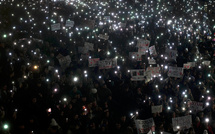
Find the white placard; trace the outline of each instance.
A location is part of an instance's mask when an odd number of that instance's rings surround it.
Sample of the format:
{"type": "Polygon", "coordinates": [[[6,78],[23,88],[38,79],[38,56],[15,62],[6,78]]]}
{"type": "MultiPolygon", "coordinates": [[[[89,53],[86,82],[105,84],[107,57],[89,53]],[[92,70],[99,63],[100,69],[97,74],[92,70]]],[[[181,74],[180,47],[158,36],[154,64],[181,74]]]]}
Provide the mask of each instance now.
{"type": "Polygon", "coordinates": [[[151,109],[152,113],[161,113],[162,111],[162,105],[157,105],[159,106],[151,106],[151,109]]]}
{"type": "Polygon", "coordinates": [[[87,65],[90,67],[94,67],[98,66],[98,61],[99,63],[100,58],[96,58],[92,59],[88,59],[89,64],[87,65]]]}
{"type": "Polygon", "coordinates": [[[69,27],[74,27],[74,21],[66,21],[66,25],[64,26],[69,27]]]}
{"type": "Polygon", "coordinates": [[[183,68],[181,67],[173,67],[169,66],[168,76],[170,77],[174,77],[179,78],[183,77],[183,68]]]}
{"type": "Polygon", "coordinates": [[[190,69],[191,65],[186,63],[187,64],[183,64],[183,68],[186,69],[190,69]]]}
{"type": "Polygon", "coordinates": [[[61,23],[55,23],[57,24],[52,24],[51,26],[51,30],[54,31],[60,30],[61,29],[60,24],[61,23]]]}
{"type": "Polygon", "coordinates": [[[130,59],[140,61],[142,60],[142,55],[144,54],[137,52],[129,52],[129,55],[130,59]]]}
{"type": "Polygon", "coordinates": [[[151,64],[156,64],[156,60],[152,59],[148,59],[148,63],[151,64]]]}
{"type": "Polygon", "coordinates": [[[58,59],[61,66],[69,66],[71,62],[71,57],[68,55],[64,57],[58,59]]]}
{"type": "Polygon", "coordinates": [[[160,67],[148,67],[147,70],[148,71],[152,72],[151,73],[151,77],[158,77],[160,73],[160,67]]]}
{"type": "Polygon", "coordinates": [[[188,107],[190,111],[191,109],[191,112],[195,114],[196,113],[203,110],[203,103],[202,102],[190,101],[188,103],[188,107]]]}
{"type": "Polygon", "coordinates": [[[87,42],[85,42],[84,47],[88,50],[94,51],[94,44],[87,42]]]}
{"type": "Polygon", "coordinates": [[[157,56],[157,54],[156,49],[154,44],[153,46],[149,47],[149,51],[151,56],[157,56]]]}
{"type": "Polygon", "coordinates": [[[150,46],[150,41],[148,40],[139,39],[137,43],[138,51],[138,52],[143,54],[143,55],[147,54],[145,53],[148,52],[149,44],[150,46]]]}
{"type": "Polygon", "coordinates": [[[78,52],[82,54],[84,54],[88,53],[88,49],[85,47],[78,47],[78,52]]]}
{"type": "Polygon", "coordinates": [[[98,34],[100,35],[98,37],[101,39],[108,40],[109,38],[109,36],[107,35],[98,34]]]}
{"type": "Polygon", "coordinates": [[[209,66],[211,62],[212,61],[205,61],[207,60],[203,61],[203,64],[207,66],[209,66]]]}
{"type": "Polygon", "coordinates": [[[148,133],[150,130],[153,132],[155,131],[155,126],[153,118],[148,118],[150,119],[142,120],[135,120],[135,122],[138,134],[148,133]]]}
{"type": "Polygon", "coordinates": [[[134,81],[141,81],[145,79],[144,77],[145,75],[144,74],[145,70],[143,69],[137,69],[133,70],[130,70],[131,74],[131,80],[134,81]]]}
{"type": "Polygon", "coordinates": [[[192,116],[190,115],[181,117],[173,118],[172,117],[172,121],[173,129],[174,131],[178,131],[178,128],[176,127],[180,127],[180,130],[187,129],[189,129],[192,125],[192,116]]]}
{"type": "Polygon", "coordinates": [[[190,64],[190,67],[195,67],[196,66],[196,62],[187,62],[187,64],[190,64]]]}
{"type": "Polygon", "coordinates": [[[168,58],[171,59],[176,60],[177,54],[177,50],[166,49],[166,53],[168,58]]]}
{"type": "Polygon", "coordinates": [[[105,59],[107,60],[102,60],[98,61],[99,69],[108,69],[113,68],[117,66],[117,62],[116,59],[105,59]]]}

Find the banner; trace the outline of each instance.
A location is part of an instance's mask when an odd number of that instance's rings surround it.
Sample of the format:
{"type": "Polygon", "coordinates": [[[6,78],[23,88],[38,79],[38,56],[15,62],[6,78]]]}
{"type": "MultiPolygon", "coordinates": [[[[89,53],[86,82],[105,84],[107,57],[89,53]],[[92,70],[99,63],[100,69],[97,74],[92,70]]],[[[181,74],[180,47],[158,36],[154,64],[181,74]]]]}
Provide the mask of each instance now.
{"type": "Polygon", "coordinates": [[[66,21],[66,22],[65,26],[68,27],[74,27],[74,21],[66,21]]]}
{"type": "Polygon", "coordinates": [[[61,29],[60,24],[61,23],[55,23],[57,24],[52,24],[51,26],[51,30],[54,31],[60,30],[61,29]]]}
{"type": "Polygon", "coordinates": [[[90,67],[94,67],[98,66],[98,61],[99,63],[100,58],[95,58],[93,59],[88,59],[88,64],[89,62],[88,66],[90,67]]]}
{"type": "Polygon", "coordinates": [[[87,42],[85,42],[84,47],[88,50],[94,51],[94,44],[87,42]]]}
{"type": "Polygon", "coordinates": [[[162,111],[162,105],[157,105],[159,106],[151,106],[151,109],[152,113],[161,113],[162,111]]]}
{"type": "Polygon", "coordinates": [[[168,58],[171,59],[176,60],[177,54],[177,50],[166,49],[166,53],[168,58]]]}
{"type": "Polygon", "coordinates": [[[142,60],[142,53],[136,52],[129,52],[129,55],[130,59],[140,61],[142,60]]]}
{"type": "Polygon", "coordinates": [[[156,49],[154,44],[153,46],[149,47],[149,51],[151,56],[157,56],[157,54],[156,49]]]}
{"type": "Polygon", "coordinates": [[[158,77],[160,73],[160,67],[148,67],[147,70],[148,71],[152,72],[151,73],[151,77],[158,77]]]}
{"type": "Polygon", "coordinates": [[[187,129],[189,129],[192,125],[192,116],[190,115],[181,117],[173,118],[172,117],[172,121],[173,129],[174,131],[178,131],[177,127],[180,127],[180,130],[187,129]]]}
{"type": "Polygon", "coordinates": [[[156,61],[153,59],[148,59],[148,64],[156,64],[156,61]]]}
{"type": "Polygon", "coordinates": [[[135,122],[138,134],[142,134],[147,133],[151,130],[153,133],[155,130],[155,126],[153,118],[148,118],[150,119],[142,120],[137,119],[139,120],[135,120],[135,122]]]}
{"type": "Polygon", "coordinates": [[[203,103],[202,102],[190,101],[188,103],[188,107],[192,112],[192,113],[196,114],[198,112],[203,110],[203,103]]]}
{"type": "Polygon", "coordinates": [[[169,66],[168,76],[170,77],[174,77],[179,78],[183,77],[183,68],[181,67],[173,67],[169,66]]]}
{"type": "Polygon", "coordinates": [[[71,58],[68,54],[67,56],[59,58],[58,60],[61,66],[66,66],[67,68],[70,64],[71,62],[71,58]]]}
{"type": "Polygon", "coordinates": [[[145,79],[144,76],[144,74],[145,70],[143,69],[139,69],[135,70],[130,70],[131,74],[131,81],[141,81],[145,79]]]}
{"type": "Polygon", "coordinates": [[[108,40],[109,38],[109,36],[108,35],[104,35],[100,34],[97,36],[101,39],[108,40]]]}

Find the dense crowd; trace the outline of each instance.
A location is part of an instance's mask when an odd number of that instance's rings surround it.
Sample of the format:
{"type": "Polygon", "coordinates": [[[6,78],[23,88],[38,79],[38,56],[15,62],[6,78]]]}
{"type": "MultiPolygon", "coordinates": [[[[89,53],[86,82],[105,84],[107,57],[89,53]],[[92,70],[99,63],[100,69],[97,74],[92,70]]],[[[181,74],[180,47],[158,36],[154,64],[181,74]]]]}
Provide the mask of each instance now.
{"type": "MultiPolygon", "coordinates": [[[[157,27],[156,17],[149,18],[149,24],[139,25],[139,19],[127,20],[125,27],[117,30],[110,29],[110,25],[99,26],[99,22],[95,21],[96,33],[94,30],[84,31],[81,35],[74,34],[71,42],[70,38],[63,36],[66,33],[45,31],[36,38],[32,37],[28,37],[20,38],[23,34],[18,26],[14,37],[0,39],[0,133],[29,134],[122,134],[134,134],[138,133],[135,123],[136,119],[144,120],[153,117],[155,125],[155,134],[169,133],[202,134],[215,134],[215,106],[214,102],[215,98],[214,93],[215,71],[214,73],[215,53],[214,30],[211,26],[207,29],[203,26],[210,25],[210,21],[198,24],[186,21],[185,24],[188,28],[191,24],[191,30],[178,31],[171,27],[163,23],[163,27],[157,27]],[[151,55],[148,53],[142,55],[142,61],[137,61],[128,56],[130,52],[138,51],[136,46],[137,42],[137,37],[150,41],[150,46],[155,45],[157,55],[151,55]],[[156,67],[160,67],[160,77],[153,77],[148,81],[131,81],[130,69],[142,69],[147,70],[148,67],[156,67]],[[88,58],[110,59],[117,58],[117,66],[109,69],[99,69],[99,67],[88,67],[88,58]],[[192,128],[180,129],[173,131],[172,118],[184,116],[187,115],[192,115],[192,128]],[[195,66],[184,70],[182,78],[168,77],[168,66],[182,67],[186,62],[195,62],[195,66]],[[84,42],[89,42],[94,44],[94,51],[89,51],[88,55],[79,53],[78,46],[84,45],[84,42]],[[202,102],[204,106],[202,110],[195,112],[191,111],[187,104],[190,101],[202,102]],[[177,51],[178,55],[176,59],[169,59],[165,58],[165,50],[170,47],[177,51]],[[70,56],[72,60],[68,66],[62,66],[58,59],[59,56],[70,56]],[[152,113],[151,106],[162,105],[162,112],[158,113],[152,113]],[[108,40],[99,39],[98,34],[105,34],[109,36],[108,40]],[[148,61],[148,57],[155,59],[156,65],[149,65],[148,61]],[[202,26],[198,32],[192,33],[200,25],[202,26]],[[209,65],[205,65],[203,61],[210,61],[209,65]]],[[[176,12],[181,5],[173,5],[175,9],[170,13],[164,14],[167,16],[176,12]]],[[[62,12],[69,7],[62,4],[56,5],[62,8],[62,12]]],[[[207,12],[209,17],[214,15],[213,12],[207,12]]],[[[81,19],[73,17],[76,23],[81,19]]],[[[190,17],[182,14],[183,19],[190,17]]],[[[1,22],[6,24],[3,28],[7,29],[7,23],[1,22]]],[[[137,9],[141,6],[134,4],[137,9]]],[[[41,18],[40,14],[36,17],[41,18]]],[[[26,26],[21,24],[20,27],[26,26]]],[[[40,30],[39,26],[36,30],[40,30]]]]}

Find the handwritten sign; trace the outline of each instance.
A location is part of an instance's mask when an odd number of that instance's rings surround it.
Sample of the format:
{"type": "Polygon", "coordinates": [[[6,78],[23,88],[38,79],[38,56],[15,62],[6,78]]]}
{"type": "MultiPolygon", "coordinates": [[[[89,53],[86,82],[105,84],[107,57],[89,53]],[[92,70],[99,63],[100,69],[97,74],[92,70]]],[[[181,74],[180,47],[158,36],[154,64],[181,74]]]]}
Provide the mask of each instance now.
{"type": "Polygon", "coordinates": [[[148,63],[151,64],[156,64],[156,60],[152,59],[148,59],[148,63]]]}
{"type": "Polygon", "coordinates": [[[68,27],[74,27],[74,21],[68,21],[70,20],[66,21],[66,22],[65,26],[68,27]]]}
{"type": "Polygon", "coordinates": [[[85,42],[84,47],[88,50],[94,51],[94,44],[87,42],[85,42]]]}
{"type": "Polygon", "coordinates": [[[203,110],[203,103],[202,102],[190,101],[188,103],[188,107],[192,112],[193,113],[195,114],[196,113],[203,110]]]}
{"type": "Polygon", "coordinates": [[[140,41],[139,39],[137,43],[138,51],[138,52],[143,54],[144,56],[148,50],[150,43],[150,42],[151,41],[147,40],[140,39],[140,41]]]}
{"type": "Polygon", "coordinates": [[[177,51],[176,50],[166,49],[166,53],[169,59],[177,60],[176,59],[177,55],[177,51]]]}
{"type": "Polygon", "coordinates": [[[60,24],[61,23],[55,23],[57,24],[52,24],[51,26],[51,30],[54,31],[60,30],[61,29],[60,24]]]}
{"type": "Polygon", "coordinates": [[[181,67],[174,67],[170,66],[169,68],[168,75],[170,77],[174,77],[179,78],[183,77],[183,68],[181,67]]]}
{"type": "Polygon", "coordinates": [[[130,59],[140,61],[142,60],[142,53],[136,52],[129,52],[129,55],[130,59]]]}
{"type": "Polygon", "coordinates": [[[160,73],[160,67],[149,67],[148,66],[147,71],[150,71],[151,72],[151,76],[156,77],[158,77],[160,73]]]}
{"type": "Polygon", "coordinates": [[[157,56],[157,54],[156,49],[154,44],[153,46],[149,47],[149,51],[151,56],[157,56]]]}
{"type": "Polygon", "coordinates": [[[195,67],[196,66],[196,62],[188,62],[186,63],[190,65],[190,67],[195,67]]]}
{"type": "Polygon", "coordinates": [[[162,105],[157,105],[159,106],[151,106],[151,109],[152,113],[161,113],[162,111],[162,105]]]}
{"type": "Polygon", "coordinates": [[[209,66],[211,62],[212,61],[205,61],[207,60],[203,61],[203,64],[207,66],[209,66]]]}
{"type": "Polygon", "coordinates": [[[172,121],[173,129],[174,131],[178,131],[177,126],[181,127],[180,128],[180,130],[187,129],[191,127],[192,125],[192,116],[190,115],[181,117],[173,118],[172,117],[172,121]]]}
{"type": "Polygon", "coordinates": [[[94,67],[98,66],[98,61],[99,63],[100,58],[95,58],[93,59],[88,59],[88,66],[90,67],[94,67]]]}
{"type": "Polygon", "coordinates": [[[189,64],[183,64],[183,68],[186,69],[190,69],[191,65],[189,64]]]}
{"type": "Polygon", "coordinates": [[[108,40],[109,38],[109,36],[107,35],[98,34],[100,35],[98,37],[101,39],[108,40]]]}
{"type": "Polygon", "coordinates": [[[141,81],[145,79],[144,76],[144,74],[145,70],[143,69],[137,69],[135,70],[130,70],[131,74],[131,80],[134,81],[141,81]]]}
{"type": "Polygon", "coordinates": [[[142,120],[135,120],[136,127],[138,132],[138,134],[142,134],[147,133],[151,130],[153,133],[155,130],[155,126],[153,118],[148,118],[150,119],[142,120]]]}
{"type": "Polygon", "coordinates": [[[108,69],[113,68],[117,66],[117,60],[115,59],[104,59],[106,60],[102,60],[98,61],[99,69],[108,69]]]}
{"type": "Polygon", "coordinates": [[[78,52],[82,54],[84,54],[88,53],[88,49],[84,47],[80,47],[82,46],[78,47],[78,52]]]}
{"type": "Polygon", "coordinates": [[[58,59],[61,66],[69,66],[69,65],[71,62],[71,57],[68,55],[64,57],[62,57],[58,59]]]}

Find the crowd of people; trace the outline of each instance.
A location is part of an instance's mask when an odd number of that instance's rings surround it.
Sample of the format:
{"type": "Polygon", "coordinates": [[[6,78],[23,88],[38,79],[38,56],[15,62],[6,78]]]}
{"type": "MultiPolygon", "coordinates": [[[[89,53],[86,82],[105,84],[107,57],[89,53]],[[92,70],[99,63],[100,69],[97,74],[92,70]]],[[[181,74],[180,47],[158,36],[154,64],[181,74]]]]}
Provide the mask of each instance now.
{"type": "MultiPolygon", "coordinates": [[[[143,23],[140,18],[136,18],[125,21],[125,27],[112,29],[110,24],[100,25],[99,19],[94,16],[95,22],[93,28],[95,30],[81,31],[74,28],[68,30],[75,31],[71,38],[66,32],[46,30],[44,26],[26,30],[25,26],[30,28],[32,25],[19,22],[13,37],[1,38],[0,43],[0,133],[25,134],[135,134],[140,133],[135,122],[136,119],[145,120],[153,117],[155,129],[152,133],[159,134],[171,133],[192,134],[215,134],[215,106],[214,102],[215,98],[214,93],[215,72],[214,68],[215,58],[215,53],[214,28],[211,26],[214,13],[205,8],[200,10],[196,19],[198,23],[194,22],[194,20],[188,21],[190,16],[184,13],[180,15],[179,11],[185,4],[181,1],[176,4],[171,1],[173,8],[171,12],[163,12],[163,15],[167,17],[157,23],[157,16],[146,18],[143,23]],[[141,57],[141,62],[129,57],[129,52],[139,51],[136,45],[139,39],[150,40],[150,46],[155,46],[157,54],[153,55],[147,52],[141,57]],[[135,69],[147,70],[148,67],[159,67],[159,77],[153,77],[148,81],[144,80],[138,81],[131,80],[131,75],[130,70],[135,69]],[[107,69],[100,69],[98,66],[94,67],[89,67],[88,59],[94,58],[107,59],[117,59],[117,66],[107,69]],[[181,117],[187,115],[192,115],[192,127],[188,128],[180,128],[176,131],[173,130],[172,118],[181,117]],[[189,62],[195,62],[194,66],[183,70],[182,78],[169,77],[168,70],[169,66],[182,67],[189,62]],[[83,45],[86,41],[94,44],[93,49],[84,54],[79,52],[78,47],[83,45]],[[203,108],[195,112],[190,110],[188,104],[191,100],[203,104],[203,108]],[[177,50],[177,59],[170,59],[166,53],[166,49],[177,50]],[[69,56],[71,60],[68,65],[62,65],[59,61],[59,57],[69,56]],[[152,113],[151,106],[162,105],[162,112],[152,113]],[[175,15],[179,15],[178,22],[171,21],[173,27],[165,22],[175,15]],[[99,34],[108,35],[108,41],[98,37],[99,34]],[[155,59],[156,64],[150,65],[148,61],[149,58],[155,59]],[[39,31],[43,30],[41,34],[32,34],[33,31],[39,31]],[[182,25],[182,30],[176,29],[177,25],[182,25]],[[205,12],[206,16],[202,17],[205,12]]],[[[60,8],[59,12],[68,14],[65,18],[69,18],[75,21],[75,26],[82,20],[75,15],[76,10],[62,3],[48,2],[49,12],[53,11],[57,12],[56,7],[60,8]]],[[[135,9],[142,9],[141,3],[150,3],[150,1],[141,1],[135,5],[131,2],[124,2],[123,7],[130,7],[131,4],[135,9]]],[[[13,22],[9,22],[5,20],[0,23],[7,31],[13,22]]],[[[39,20],[47,16],[43,14],[43,9],[33,17],[39,20]]],[[[40,3],[40,8],[47,6],[47,1],[40,3]]],[[[116,1],[110,1],[110,6],[119,5],[116,1]]],[[[28,1],[20,4],[29,4],[28,1]]],[[[189,2],[199,2],[194,0],[189,2]]],[[[168,2],[160,0],[164,3],[168,2]]],[[[23,13],[27,9],[23,9],[23,13]]]]}

